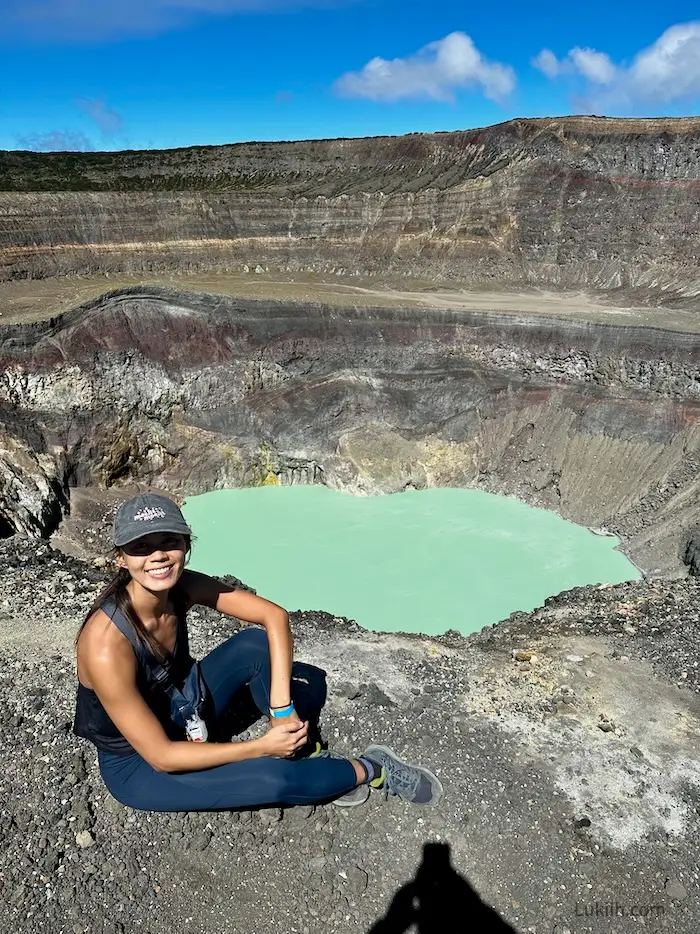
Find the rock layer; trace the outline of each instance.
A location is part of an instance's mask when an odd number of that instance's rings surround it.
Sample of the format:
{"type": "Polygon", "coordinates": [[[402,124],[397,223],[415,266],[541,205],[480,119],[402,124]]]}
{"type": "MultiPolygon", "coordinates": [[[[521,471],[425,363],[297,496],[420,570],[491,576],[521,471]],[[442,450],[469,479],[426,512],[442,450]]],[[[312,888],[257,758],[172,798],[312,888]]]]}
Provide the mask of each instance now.
{"type": "Polygon", "coordinates": [[[385,275],[486,284],[547,284],[570,288],[635,289],[674,296],[699,294],[697,262],[700,221],[700,118],[631,120],[576,118],[520,120],[469,131],[367,139],[245,144],[156,152],[66,154],[0,153],[0,279],[98,272],[256,268],[385,275]]]}
{"type": "MultiPolygon", "coordinates": [[[[696,336],[644,328],[608,327],[516,315],[366,308],[336,310],[322,306],[246,302],[220,297],[135,288],[116,292],[56,320],[6,328],[0,334],[0,401],[22,444],[40,458],[51,452],[54,474],[66,486],[144,482],[185,495],[220,487],[266,483],[322,482],[363,494],[439,485],[474,486],[517,495],[583,523],[620,532],[635,560],[648,571],[679,570],[685,535],[699,519],[697,466],[700,462],[700,341],[696,336]]],[[[0,500],[5,523],[21,528],[12,496],[0,500]]]]}

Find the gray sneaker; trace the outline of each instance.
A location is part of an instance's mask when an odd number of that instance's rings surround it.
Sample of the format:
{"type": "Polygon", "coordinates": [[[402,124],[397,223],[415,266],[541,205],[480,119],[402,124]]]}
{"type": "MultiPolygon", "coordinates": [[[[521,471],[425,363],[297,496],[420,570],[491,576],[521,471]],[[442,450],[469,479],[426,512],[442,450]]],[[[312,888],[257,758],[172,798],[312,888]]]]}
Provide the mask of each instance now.
{"type": "MultiPolygon", "coordinates": [[[[369,785],[363,784],[353,788],[345,794],[331,802],[334,806],[341,807],[351,807],[364,804],[368,800],[370,793],[369,785]]],[[[346,757],[327,749],[323,749],[318,742],[315,750],[308,758],[325,758],[342,759],[346,757]]]]}
{"type": "Polygon", "coordinates": [[[381,764],[384,771],[384,783],[378,786],[372,781],[372,787],[380,787],[387,794],[396,795],[411,803],[426,806],[435,806],[443,795],[443,788],[438,778],[427,768],[408,764],[402,760],[389,748],[379,745],[371,745],[364,751],[363,756],[381,764]]]}
{"type": "Polygon", "coordinates": [[[370,788],[366,783],[355,787],[345,794],[338,798],[331,801],[331,804],[338,807],[351,807],[364,804],[368,800],[370,793],[370,788]]]}

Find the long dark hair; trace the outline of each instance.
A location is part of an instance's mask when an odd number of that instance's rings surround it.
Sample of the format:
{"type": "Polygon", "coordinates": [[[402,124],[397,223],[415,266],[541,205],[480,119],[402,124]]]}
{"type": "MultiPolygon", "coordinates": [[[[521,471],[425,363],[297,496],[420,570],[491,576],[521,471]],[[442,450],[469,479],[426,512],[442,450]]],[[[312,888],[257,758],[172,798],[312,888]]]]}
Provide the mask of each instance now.
{"type": "MultiPolygon", "coordinates": [[[[132,626],[137,637],[146,648],[150,650],[162,664],[170,660],[170,653],[162,647],[145,626],[136,612],[127,588],[132,576],[126,568],[120,568],[102,590],[83,619],[75,639],[75,647],[86,624],[96,611],[102,608],[103,604],[112,598],[116,602],[117,607],[132,626]]],[[[178,589],[179,580],[170,592],[178,619],[184,610],[183,596],[178,589]]],[[[185,562],[187,562],[191,549],[191,536],[183,536],[185,543],[185,562]]],[[[114,549],[113,556],[115,560],[118,555],[119,549],[114,549]]]]}

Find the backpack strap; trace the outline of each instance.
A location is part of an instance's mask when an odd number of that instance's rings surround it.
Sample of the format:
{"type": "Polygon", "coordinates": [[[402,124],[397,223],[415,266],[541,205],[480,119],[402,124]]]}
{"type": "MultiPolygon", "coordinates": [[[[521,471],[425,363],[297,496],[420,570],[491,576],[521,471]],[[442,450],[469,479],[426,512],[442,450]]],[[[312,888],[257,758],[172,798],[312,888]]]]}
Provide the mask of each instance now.
{"type": "MultiPolygon", "coordinates": [[[[181,695],[173,683],[168,671],[149,650],[137,636],[132,625],[119,608],[114,600],[109,600],[102,607],[103,611],[109,616],[120,631],[130,642],[140,663],[152,674],[156,682],[168,695],[172,700],[181,695]]],[[[180,621],[178,617],[178,626],[180,626],[180,621]]]]}
{"type": "MultiPolygon", "coordinates": [[[[169,697],[171,708],[171,718],[182,726],[193,711],[197,712],[206,700],[206,689],[198,663],[194,662],[190,674],[182,691],[175,685],[168,670],[138,638],[131,624],[118,607],[113,599],[105,603],[102,608],[133,646],[137,658],[145,669],[152,677],[156,684],[169,697]]],[[[178,613],[179,632],[186,631],[186,625],[178,613]]]]}

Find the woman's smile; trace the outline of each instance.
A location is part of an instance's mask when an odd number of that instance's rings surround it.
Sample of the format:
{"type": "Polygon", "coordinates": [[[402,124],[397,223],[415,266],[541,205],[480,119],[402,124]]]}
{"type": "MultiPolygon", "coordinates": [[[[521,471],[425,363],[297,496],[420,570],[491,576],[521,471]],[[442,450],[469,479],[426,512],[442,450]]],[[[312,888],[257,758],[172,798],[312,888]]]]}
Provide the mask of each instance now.
{"type": "Polygon", "coordinates": [[[160,580],[168,578],[176,565],[172,564],[170,565],[162,566],[145,570],[148,575],[160,580]]]}

